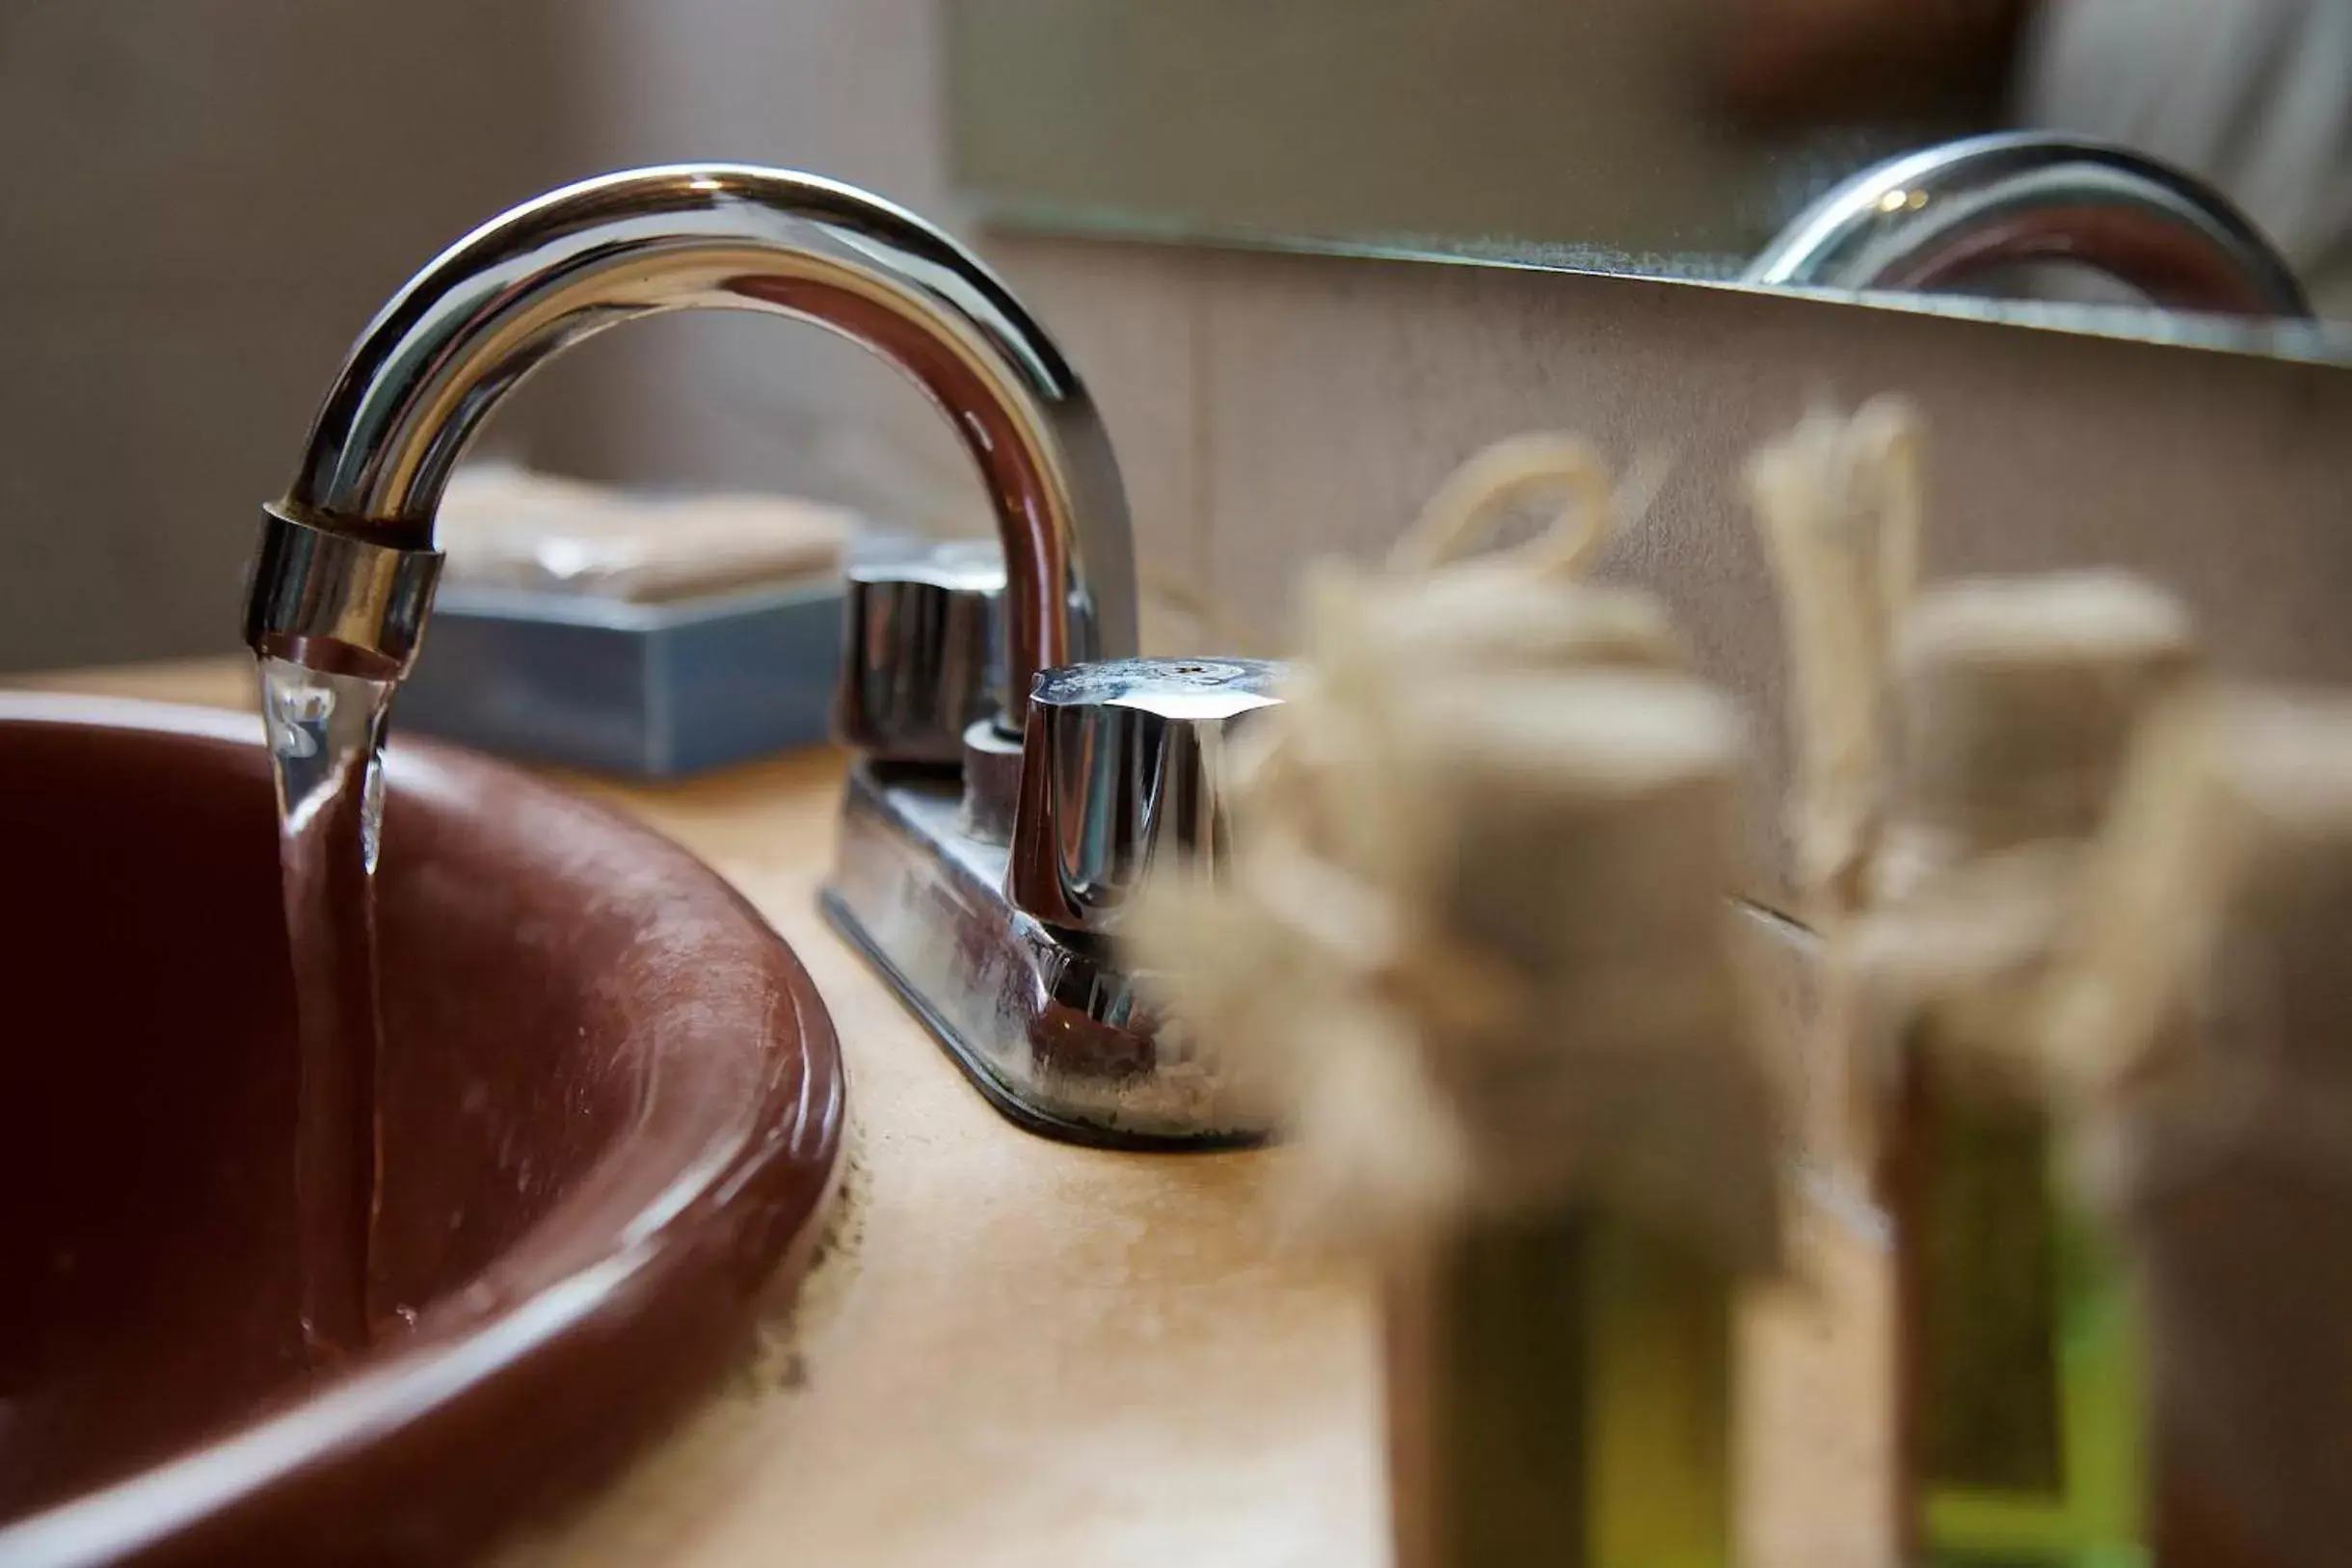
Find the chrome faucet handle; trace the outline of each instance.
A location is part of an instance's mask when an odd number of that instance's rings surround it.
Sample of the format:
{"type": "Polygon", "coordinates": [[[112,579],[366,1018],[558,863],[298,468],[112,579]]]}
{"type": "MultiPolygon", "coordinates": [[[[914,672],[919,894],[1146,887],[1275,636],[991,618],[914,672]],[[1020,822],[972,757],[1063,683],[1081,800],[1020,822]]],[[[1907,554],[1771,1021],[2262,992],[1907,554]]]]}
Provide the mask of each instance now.
{"type": "Polygon", "coordinates": [[[954,764],[962,760],[964,731],[975,722],[1004,710],[1000,624],[1007,574],[1002,546],[994,541],[934,541],[879,535],[854,545],[844,567],[843,657],[834,706],[835,737],[881,761],[954,764]]]}
{"type": "Polygon", "coordinates": [[[1014,813],[1004,892],[1012,905],[1049,926],[1095,934],[1111,929],[1125,901],[1154,868],[1179,858],[1215,864],[1224,855],[1228,830],[1219,776],[1223,747],[1237,726],[1276,704],[1281,666],[1262,660],[1130,658],[1048,670],[1039,674],[1027,702],[1018,804],[1014,813]]]}

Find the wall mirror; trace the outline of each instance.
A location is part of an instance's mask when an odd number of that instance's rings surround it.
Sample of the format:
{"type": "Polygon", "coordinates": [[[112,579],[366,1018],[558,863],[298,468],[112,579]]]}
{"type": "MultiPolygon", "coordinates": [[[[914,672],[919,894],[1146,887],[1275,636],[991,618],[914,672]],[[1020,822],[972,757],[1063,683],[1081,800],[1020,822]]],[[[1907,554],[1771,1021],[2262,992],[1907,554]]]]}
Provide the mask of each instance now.
{"type": "Polygon", "coordinates": [[[2352,344],[2352,11],[2330,0],[942,0],[949,109],[958,182],[988,223],[1021,228],[1626,273],[1745,286],[1800,287],[2037,324],[2334,359],[2352,344]],[[1885,161],[1994,133],[2039,150],[1984,142],[1964,167],[1885,161]],[[2087,253],[2119,263],[2140,285],[2127,288],[2077,263],[2087,253]],[[2041,228],[2040,244],[2001,244],[2002,224],[2041,228]],[[1800,222],[1846,222],[1848,232],[1798,234],[1800,222]]]}

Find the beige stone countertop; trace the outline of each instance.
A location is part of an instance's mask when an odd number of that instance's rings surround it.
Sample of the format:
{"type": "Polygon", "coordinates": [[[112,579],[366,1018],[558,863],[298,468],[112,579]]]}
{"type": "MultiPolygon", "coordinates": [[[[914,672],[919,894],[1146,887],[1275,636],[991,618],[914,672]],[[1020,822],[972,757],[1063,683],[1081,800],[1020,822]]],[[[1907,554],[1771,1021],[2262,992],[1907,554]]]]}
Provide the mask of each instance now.
{"type": "MultiPolygon", "coordinates": [[[[763,1564],[1032,1565],[1366,1568],[1387,1560],[1374,1308],[1364,1281],[1290,1246],[1266,1198],[1283,1152],[1125,1156],[1068,1147],[1015,1129],[990,1109],[921,1026],[818,917],[815,898],[829,860],[842,755],[815,749],[669,784],[565,782],[653,823],[732,880],[797,950],[831,1009],[847,1063],[851,1167],[832,1246],[791,1316],[726,1388],[604,1495],[504,1558],[514,1564],[748,1568],[763,1564]]],[[[1873,1568],[1884,1449],[1872,1328],[1884,1305],[1879,1256],[1863,1226],[1833,1200],[1803,1207],[1799,1278],[1751,1306],[1743,1328],[1742,1559],[1753,1568],[1873,1568]]],[[[210,660],[17,679],[17,684],[223,705],[251,705],[243,661],[210,660]]]]}

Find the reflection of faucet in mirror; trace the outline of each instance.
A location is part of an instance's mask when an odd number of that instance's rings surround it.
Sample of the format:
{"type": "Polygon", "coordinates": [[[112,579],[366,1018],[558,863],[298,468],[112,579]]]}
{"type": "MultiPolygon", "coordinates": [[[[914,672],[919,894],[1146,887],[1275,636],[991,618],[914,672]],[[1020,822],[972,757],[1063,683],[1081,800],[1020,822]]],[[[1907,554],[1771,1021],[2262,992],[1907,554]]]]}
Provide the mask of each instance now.
{"type": "Polygon", "coordinates": [[[639,171],[589,180],[519,207],[464,238],[414,278],[371,322],[326,397],[288,496],[267,510],[246,628],[255,650],[318,669],[392,678],[406,673],[423,630],[441,560],[432,537],[441,491],[467,440],[495,405],[538,363],[601,329],[657,311],[734,307],[815,322],[855,339],[905,370],[950,420],[979,466],[998,522],[1003,559],[993,574],[925,559],[853,567],[841,727],[857,749],[828,910],[999,1105],[1032,1126],[1098,1141],[1190,1141],[1238,1133],[1210,1075],[1159,1033],[1109,955],[1103,931],[1129,880],[1155,858],[1213,842],[1216,800],[1200,756],[1226,720],[1262,702],[1270,671],[1242,661],[1172,666],[1136,658],[1136,587],[1125,498],[1106,436],[1084,388],[1042,329],[975,257],[936,228],[860,191],[797,173],[716,164],[639,171]],[[1032,765],[1055,763],[1055,739],[1074,731],[1117,752],[1023,788],[1024,713],[1032,765]],[[1056,725],[1039,725],[1029,693],[1040,673],[1074,665],[1097,677],[1057,699],[1056,725]],[[1076,859],[1092,872],[1079,917],[1022,890],[1073,890],[1052,873],[1076,859]],[[941,663],[940,651],[975,627],[997,648],[941,663]],[[959,733],[934,734],[943,715],[976,715],[959,733]],[[1248,698],[1203,707],[1204,683],[1248,698]]]}
{"type": "Polygon", "coordinates": [[[2222,195],[2192,176],[2125,149],[2042,133],[2022,132],[1968,138],[1892,158],[1840,183],[1793,221],[1744,274],[1750,283],[1838,289],[1934,290],[1994,268],[2023,262],[2061,261],[2091,267],[2137,290],[2157,306],[2232,315],[2308,317],[2310,308],[2293,271],[2263,235],[2222,195]]]}
{"type": "MultiPolygon", "coordinates": [[[[2067,222],[2080,242],[2128,253],[2116,265],[2163,301],[2239,319],[2173,324],[2161,309],[2097,312],[1984,308],[1970,313],[2100,333],[2335,358],[2334,333],[2248,328],[2246,317],[2306,316],[2247,253],[2208,267],[2196,252],[2238,246],[2241,211],[2292,271],[2319,316],[2352,321],[2352,61],[2345,52],[2347,0],[1386,0],[1373,28],[1359,0],[1292,0],[1286,5],[1074,6],[1063,0],[964,0],[942,13],[959,182],[992,221],[1057,235],[1105,231],[1274,248],[1727,281],[1826,189],[1879,159],[1982,132],[2035,130],[2090,161],[2034,174],[2037,200],[2079,173],[2093,183],[2147,175],[2146,212],[2113,201],[2096,222],[2067,222]],[[2200,212],[2184,244],[2141,221],[2166,204],[2200,212]],[[2233,206],[2186,194],[2159,164],[2205,183],[2233,206]],[[1042,103],[1063,135],[1031,135],[1042,103]]],[[[2131,290],[2090,270],[2029,265],[2005,278],[1972,277],[1974,294],[2125,303],[2131,290]]]]}

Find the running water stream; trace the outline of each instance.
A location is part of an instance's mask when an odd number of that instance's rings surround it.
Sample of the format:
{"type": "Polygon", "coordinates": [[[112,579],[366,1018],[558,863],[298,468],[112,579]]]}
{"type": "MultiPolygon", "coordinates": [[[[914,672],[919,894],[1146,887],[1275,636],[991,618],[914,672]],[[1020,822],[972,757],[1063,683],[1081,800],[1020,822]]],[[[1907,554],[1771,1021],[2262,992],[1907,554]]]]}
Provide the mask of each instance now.
{"type": "Polygon", "coordinates": [[[266,655],[259,660],[260,691],[278,799],[283,901],[297,1002],[299,1069],[294,1181],[298,1213],[303,1332],[314,1360],[327,1363],[363,1348],[369,1338],[369,1259],[380,1171],[375,1073],[381,1045],[374,889],[383,805],[382,750],[394,682],[323,672],[266,655]]]}

